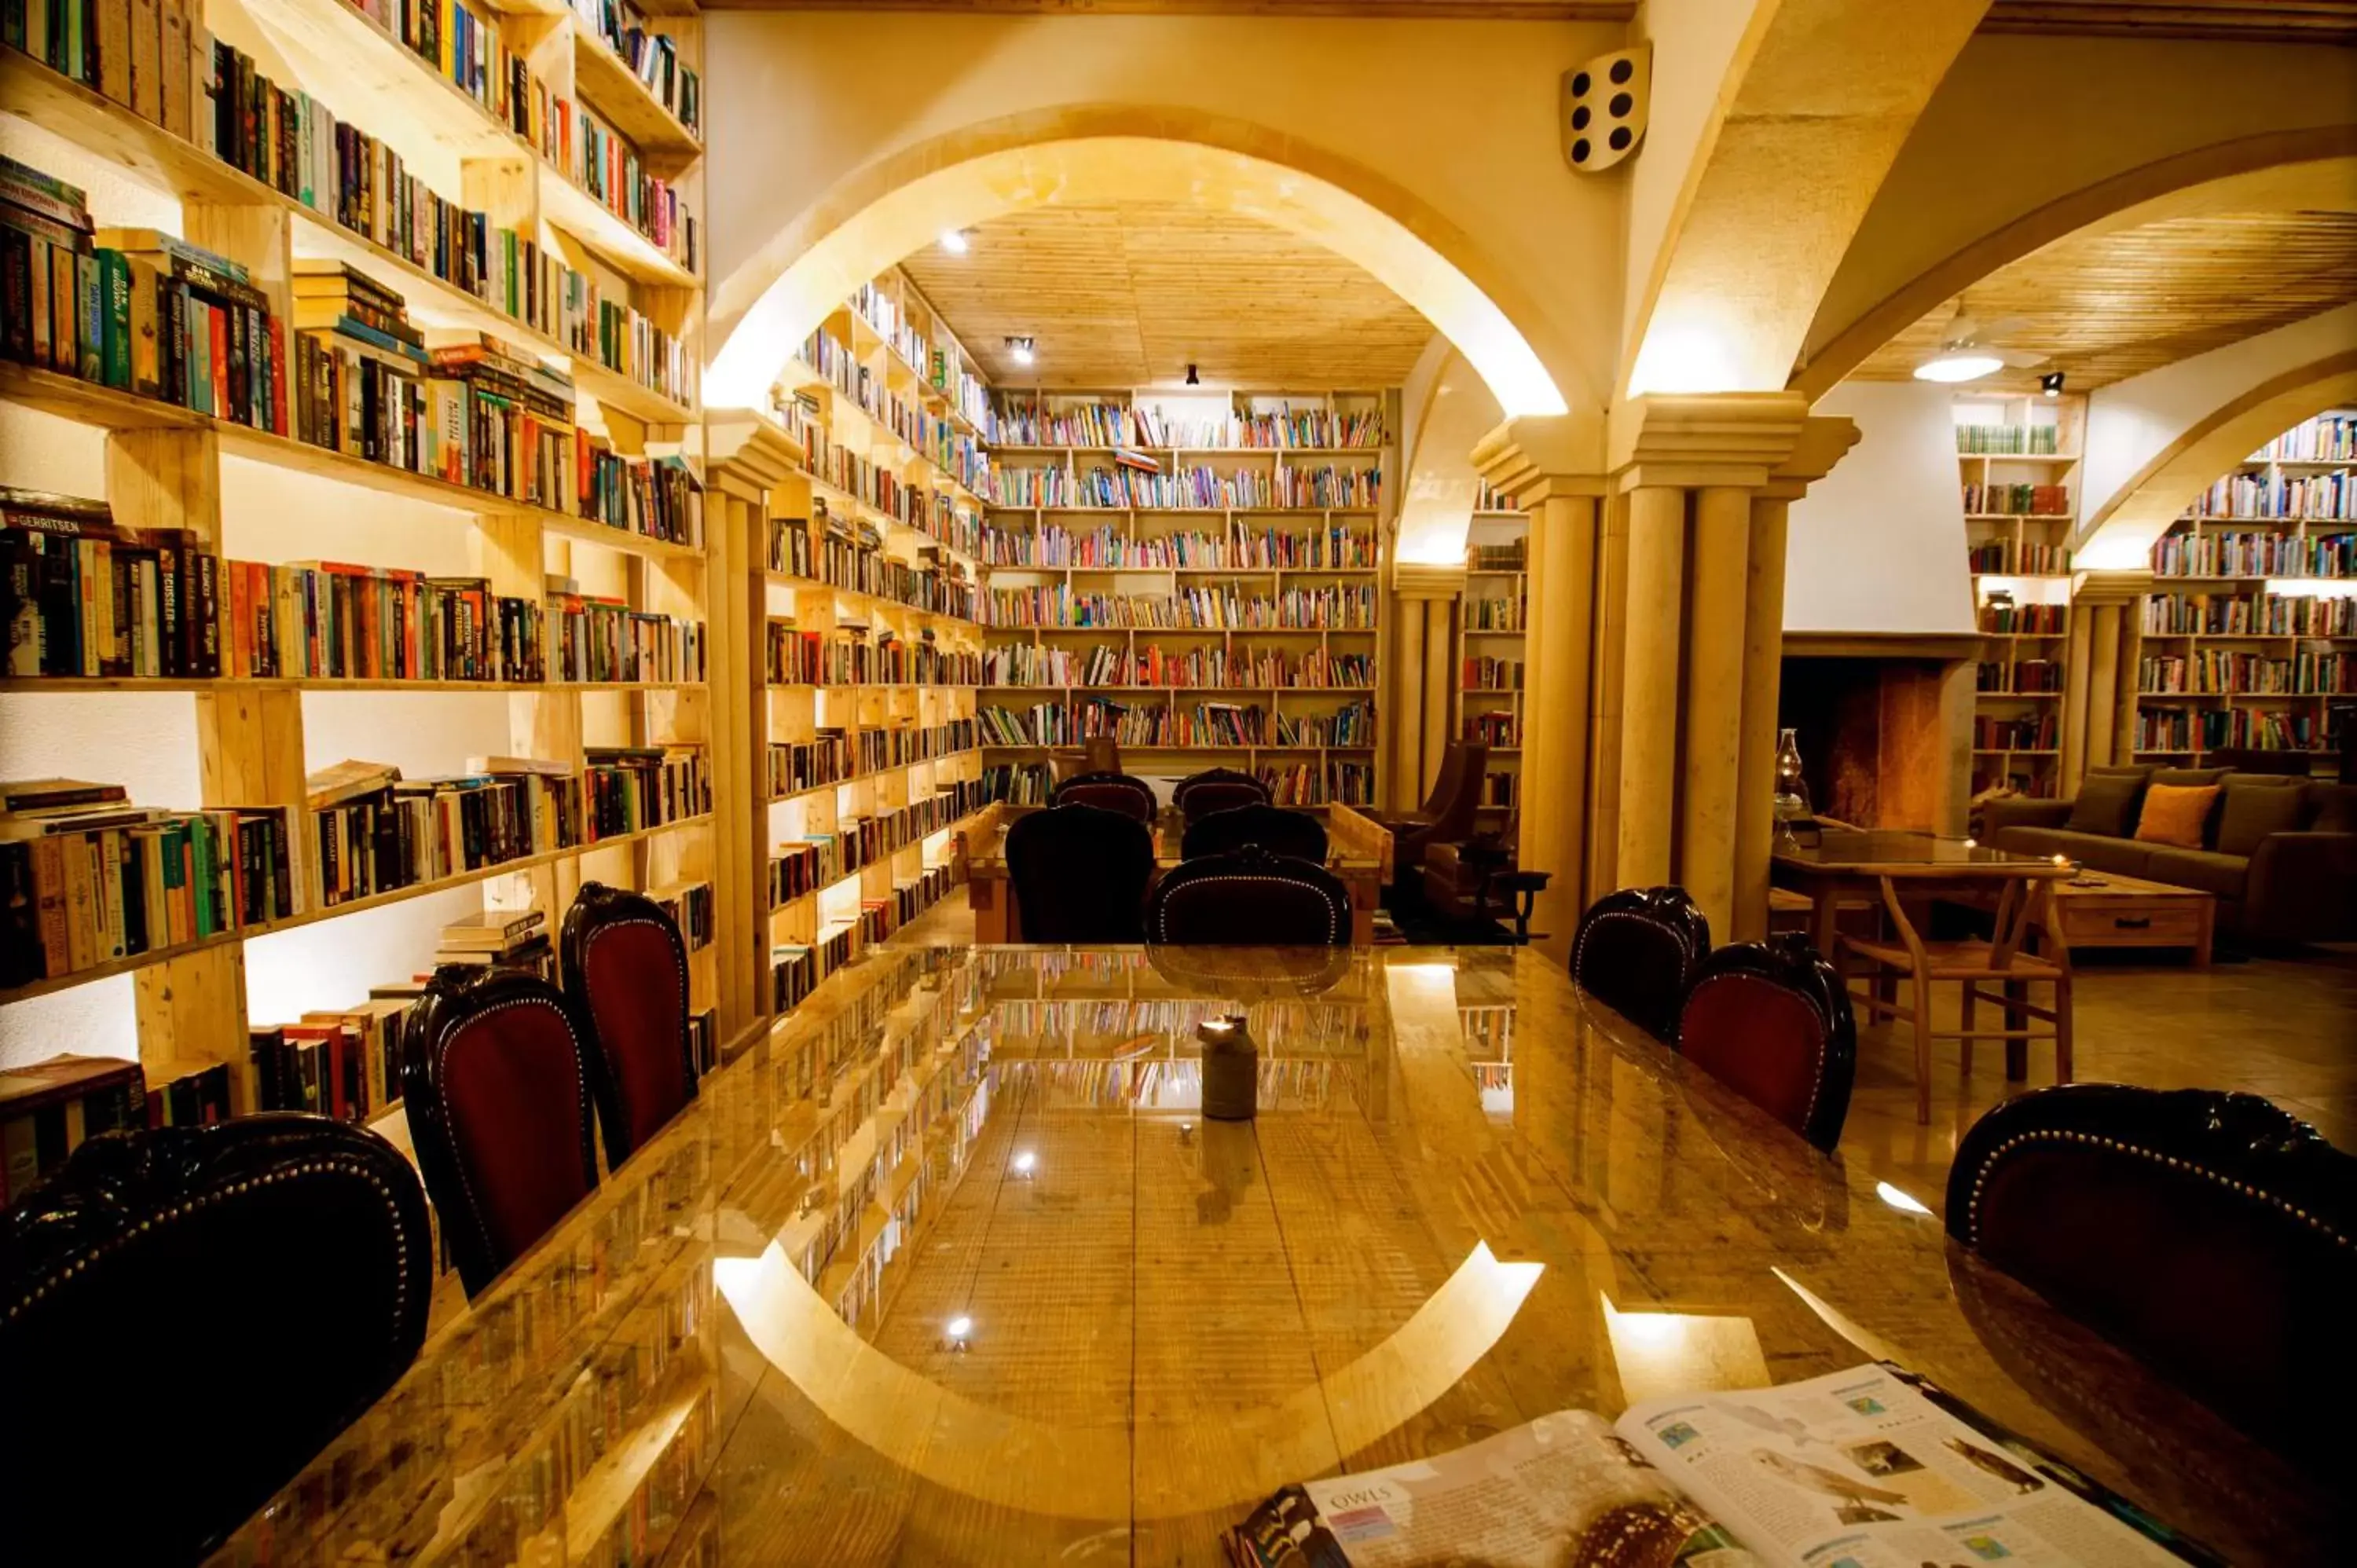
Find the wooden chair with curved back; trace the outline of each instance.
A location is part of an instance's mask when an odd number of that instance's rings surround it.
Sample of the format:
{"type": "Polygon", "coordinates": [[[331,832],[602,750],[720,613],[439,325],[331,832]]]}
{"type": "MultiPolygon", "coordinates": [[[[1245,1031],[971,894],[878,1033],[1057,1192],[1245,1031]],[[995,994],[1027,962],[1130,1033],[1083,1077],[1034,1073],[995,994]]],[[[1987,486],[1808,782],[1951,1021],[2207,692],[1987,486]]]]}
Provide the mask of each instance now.
{"type": "Polygon", "coordinates": [[[1675,1037],[1679,1013],[1692,974],[1711,948],[1707,921],[1683,888],[1669,886],[1645,889],[1623,889],[1601,897],[1584,913],[1575,933],[1569,961],[1571,979],[1581,989],[1664,1042],[1675,1037]]]}
{"type": "Polygon", "coordinates": [[[1215,768],[1182,779],[1173,789],[1172,802],[1189,826],[1206,815],[1240,807],[1270,804],[1270,792],[1266,785],[1254,776],[1224,768],[1215,768]]]}
{"type": "Polygon", "coordinates": [[[1848,994],[1838,974],[1803,938],[1791,935],[1715,949],[1701,960],[1691,976],[1681,1009],[1674,1045],[1678,1051],[1828,1153],[1836,1145],[1849,1103],[1856,1070],[1856,1024],[1848,994]]]}
{"type": "Polygon", "coordinates": [[[563,993],[542,979],[515,971],[467,972],[445,966],[413,1006],[404,1030],[404,1099],[418,1162],[468,1294],[472,1298],[597,1187],[590,1051],[586,1032],[563,993]]]}
{"type": "Polygon", "coordinates": [[[1146,901],[1146,940],[1156,944],[1276,947],[1347,946],[1351,933],[1351,908],[1345,886],[1317,862],[1275,854],[1254,843],[1237,851],[1190,859],[1164,875],[1146,901]]]}
{"type": "Polygon", "coordinates": [[[685,942],[671,917],[655,902],[635,892],[592,882],[582,886],[563,923],[560,950],[565,991],[591,1041],[591,1086],[606,1145],[608,1169],[617,1167],[698,1095],[698,1073],[688,1030],[689,986],[685,942]]]}
{"type": "Polygon", "coordinates": [[[1050,796],[1050,806],[1082,805],[1121,812],[1150,826],[1159,813],[1159,804],[1151,785],[1126,774],[1102,772],[1080,775],[1059,783],[1050,796]]]}
{"type": "Polygon", "coordinates": [[[1273,854],[1296,857],[1323,865],[1327,859],[1329,843],[1323,824],[1307,813],[1261,803],[1234,806],[1189,819],[1181,841],[1181,858],[1187,860],[1232,852],[1255,843],[1273,854]]]}
{"type": "Polygon", "coordinates": [[[1127,812],[1086,804],[1063,804],[1021,815],[1006,831],[1005,853],[1019,924],[1020,940],[1026,942],[1119,943],[1141,940],[1144,899],[1155,865],[1153,834],[1142,822],[1127,812]]]}
{"type": "Polygon", "coordinates": [[[2253,1094],[2085,1083],[2033,1090],[1995,1106],[1964,1134],[1950,1171],[1944,1223],[1953,1239],[2298,1465],[2325,1471],[2345,1452],[2344,1411],[2322,1392],[2352,1388],[2357,1362],[2348,1332],[2349,1302],[2357,1299],[2357,1160],[2266,1100],[2253,1094]]]}
{"type": "Polygon", "coordinates": [[[214,1125],[101,1134],[82,1144],[51,1179],[0,1219],[0,1389],[12,1412],[0,1448],[0,1509],[7,1558],[19,1563],[196,1563],[211,1551],[401,1378],[425,1338],[435,1270],[429,1216],[415,1173],[393,1145],[369,1131],[307,1114],[268,1112],[214,1125]]]}

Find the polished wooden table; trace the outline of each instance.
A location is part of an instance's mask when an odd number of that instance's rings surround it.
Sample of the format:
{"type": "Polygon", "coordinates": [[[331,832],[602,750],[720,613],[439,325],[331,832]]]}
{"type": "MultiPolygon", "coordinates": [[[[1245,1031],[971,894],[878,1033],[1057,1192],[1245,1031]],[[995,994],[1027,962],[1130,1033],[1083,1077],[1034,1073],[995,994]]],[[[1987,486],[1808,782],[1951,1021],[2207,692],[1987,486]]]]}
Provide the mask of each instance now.
{"type": "MultiPolygon", "coordinates": [[[[1292,808],[1319,820],[1329,834],[1328,869],[1343,882],[1351,904],[1352,946],[1370,946],[1374,941],[1374,918],[1394,869],[1392,834],[1374,819],[1345,804],[1292,808]]],[[[975,916],[975,941],[985,944],[1018,942],[1023,939],[1020,912],[1003,850],[1006,829],[1019,817],[1045,808],[999,803],[985,808],[962,832],[971,907],[975,916]]],[[[1175,809],[1164,809],[1154,824],[1157,877],[1179,865],[1184,822],[1175,809]]]]}
{"type": "Polygon", "coordinates": [[[1215,1563],[1218,1532],[1287,1480],[1447,1450],[1558,1408],[1618,1412],[1638,1396],[1801,1379],[1886,1357],[1906,1363],[2172,1521],[2252,1562],[2322,1561],[2334,1504],[1946,1242],[1938,1221],[1826,1157],[1572,989],[1562,971],[1532,950],[888,950],[830,979],[791,1018],[706,1080],[700,1100],[427,1347],[411,1373],[231,1542],[220,1561],[246,1563],[1215,1563]],[[1260,1115],[1248,1124],[1200,1120],[1194,1026],[1241,1009],[1262,1049],[1260,1115]]]}
{"type": "Polygon", "coordinates": [[[1881,881],[1889,877],[1903,894],[1937,895],[1942,882],[1960,886],[2006,874],[2044,882],[2071,876],[2069,866],[2050,859],[1979,845],[1973,840],[1905,830],[1825,828],[1807,843],[1780,838],[1771,852],[1771,876],[1811,902],[1810,939],[1822,953],[1834,952],[1838,908],[1845,900],[1879,905],[1881,881]]]}

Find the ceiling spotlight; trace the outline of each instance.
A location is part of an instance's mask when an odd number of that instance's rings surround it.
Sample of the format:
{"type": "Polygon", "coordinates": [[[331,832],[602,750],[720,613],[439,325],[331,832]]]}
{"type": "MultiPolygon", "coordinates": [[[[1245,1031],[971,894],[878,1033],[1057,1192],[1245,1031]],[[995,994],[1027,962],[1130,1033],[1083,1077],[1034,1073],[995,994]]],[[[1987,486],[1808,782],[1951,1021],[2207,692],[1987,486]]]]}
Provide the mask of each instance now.
{"type": "Polygon", "coordinates": [[[1190,386],[1199,386],[1200,382],[1197,365],[1190,361],[1187,367],[1185,384],[1190,386]]]}
{"type": "Polygon", "coordinates": [[[968,238],[962,231],[952,229],[941,231],[940,243],[944,252],[959,256],[967,253],[970,247],[968,238]]]}
{"type": "Polygon", "coordinates": [[[1972,381],[1992,373],[2003,367],[2005,360],[1994,354],[1982,349],[1966,349],[1946,352],[1918,364],[1912,373],[1915,379],[1936,382],[1952,383],[1972,381]]]}
{"type": "Polygon", "coordinates": [[[1006,346],[1016,363],[1019,365],[1028,366],[1034,362],[1034,339],[1030,337],[1009,336],[1005,338],[1006,346]]]}
{"type": "Polygon", "coordinates": [[[2058,398],[2062,392],[2065,381],[2065,372],[2059,370],[2048,373],[2040,378],[2040,386],[2043,395],[2049,398],[2058,398]]]}

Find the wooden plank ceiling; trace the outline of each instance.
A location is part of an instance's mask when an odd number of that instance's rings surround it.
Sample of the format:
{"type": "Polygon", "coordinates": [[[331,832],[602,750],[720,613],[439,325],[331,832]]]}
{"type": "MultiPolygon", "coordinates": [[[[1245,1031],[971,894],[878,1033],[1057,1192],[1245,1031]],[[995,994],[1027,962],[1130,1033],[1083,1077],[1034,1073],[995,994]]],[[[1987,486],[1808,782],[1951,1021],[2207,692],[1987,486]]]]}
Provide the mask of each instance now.
{"type": "Polygon", "coordinates": [[[2159,37],[2247,41],[2357,43],[2357,0],[1996,0],[1981,28],[1986,32],[2159,37]]]}
{"type": "Polygon", "coordinates": [[[1004,384],[1116,388],[1179,383],[1193,362],[1205,384],[1276,388],[1389,387],[1400,384],[1435,331],[1423,317],[1357,265],[1316,243],[1255,220],[1178,203],[1135,203],[1037,208],[968,231],[968,253],[954,256],[935,244],[905,260],[903,266],[993,381],[1004,384]],[[1009,335],[1034,338],[1038,361],[1028,368],[1017,365],[1004,345],[1009,335]]]}
{"type": "Polygon", "coordinates": [[[1996,389],[2031,391],[2046,370],[2063,369],[2072,391],[2084,391],[2171,363],[2343,305],[2357,295],[2357,214],[2338,210],[2202,215],[2065,238],[1997,272],[1927,316],[1873,355],[1855,374],[1865,380],[1901,380],[1938,350],[1960,306],[1979,322],[2022,319],[1994,337],[1994,346],[2051,356],[2048,365],[2000,373],[1971,384],[1996,389]]]}

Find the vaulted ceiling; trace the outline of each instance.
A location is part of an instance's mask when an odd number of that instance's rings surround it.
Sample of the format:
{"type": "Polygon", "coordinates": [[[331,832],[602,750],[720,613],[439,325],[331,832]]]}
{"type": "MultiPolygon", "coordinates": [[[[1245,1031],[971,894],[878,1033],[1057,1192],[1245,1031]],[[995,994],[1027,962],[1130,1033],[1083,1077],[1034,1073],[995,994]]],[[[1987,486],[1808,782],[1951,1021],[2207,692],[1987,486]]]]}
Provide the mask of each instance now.
{"type": "Polygon", "coordinates": [[[2019,320],[1992,336],[1994,346],[2051,356],[2045,366],[1999,373],[1973,385],[2029,391],[2047,370],[2063,369],[2072,391],[2087,391],[2318,314],[2357,298],[2357,212],[2301,210],[2206,214],[2072,235],[2007,266],[1929,314],[1869,358],[1855,374],[1865,379],[1906,380],[1917,363],[1937,352],[1959,307],[1982,323],[2019,320]]]}
{"type": "Polygon", "coordinates": [[[973,229],[962,256],[933,245],[907,259],[903,267],[995,382],[1115,388],[1180,382],[1192,362],[1204,382],[1283,389],[1388,387],[1400,384],[1435,331],[1426,319],[1366,272],[1321,246],[1252,219],[1180,203],[1135,203],[1039,208],[973,229]],[[1028,368],[1017,364],[1004,344],[1009,335],[1033,338],[1038,360],[1028,368]]]}
{"type": "Polygon", "coordinates": [[[2251,41],[2357,42],[2357,0],[1995,0],[1981,30],[1997,32],[2163,37],[2251,41]]]}

